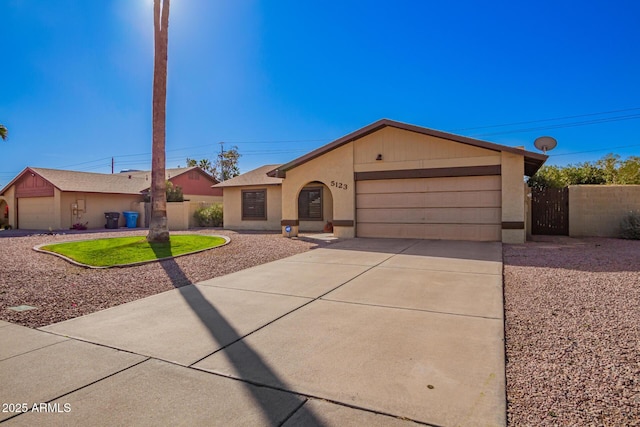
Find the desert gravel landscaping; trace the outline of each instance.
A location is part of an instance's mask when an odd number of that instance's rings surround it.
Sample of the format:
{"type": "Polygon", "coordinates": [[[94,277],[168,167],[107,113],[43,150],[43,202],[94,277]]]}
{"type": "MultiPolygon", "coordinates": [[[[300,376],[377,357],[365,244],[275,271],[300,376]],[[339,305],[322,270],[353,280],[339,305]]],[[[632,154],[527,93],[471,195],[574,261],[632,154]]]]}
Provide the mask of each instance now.
{"type": "Polygon", "coordinates": [[[196,254],[176,258],[172,260],[131,267],[102,270],[93,270],[73,265],[55,256],[37,252],[32,249],[35,245],[91,238],[120,237],[146,234],[145,230],[84,234],[35,235],[24,237],[0,237],[0,319],[33,328],[39,327],[87,314],[169,290],[293,255],[317,247],[319,243],[284,238],[278,233],[239,233],[223,230],[202,230],[195,233],[230,236],[231,241],[228,245],[196,254]],[[35,306],[36,310],[17,312],[7,309],[19,305],[35,306]]]}
{"type": "Polygon", "coordinates": [[[550,237],[527,245],[503,245],[504,263],[506,332],[508,419],[511,426],[640,426],[640,241],[598,238],[578,239],[550,237]]]}

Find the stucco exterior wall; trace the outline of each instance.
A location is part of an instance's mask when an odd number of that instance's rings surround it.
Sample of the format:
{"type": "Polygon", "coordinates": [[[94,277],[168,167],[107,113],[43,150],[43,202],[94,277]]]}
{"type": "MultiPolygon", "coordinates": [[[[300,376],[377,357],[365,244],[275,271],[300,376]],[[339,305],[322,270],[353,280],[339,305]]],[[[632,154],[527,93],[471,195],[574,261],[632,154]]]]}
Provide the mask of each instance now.
{"type": "Polygon", "coordinates": [[[640,185],[578,185],[569,187],[569,236],[574,237],[601,236],[599,237],[620,237],[620,222],[631,210],[640,213],[640,185]]]}
{"type": "Polygon", "coordinates": [[[502,220],[503,224],[502,237],[502,243],[524,243],[526,240],[525,219],[525,198],[524,173],[524,156],[506,152],[502,152],[501,160],[502,188],[502,220]]]}
{"type": "Polygon", "coordinates": [[[189,202],[167,202],[167,226],[170,231],[187,230],[189,226],[189,202]]]}
{"type": "MultiPolygon", "coordinates": [[[[106,223],[105,212],[119,212],[120,214],[118,225],[123,228],[126,225],[123,214],[124,211],[135,211],[141,214],[140,208],[138,204],[142,199],[142,195],[111,194],[97,193],[61,192],[60,205],[60,220],[58,228],[64,229],[68,229],[75,223],[87,223],[88,229],[103,229],[106,223]],[[78,208],[77,213],[73,211],[72,204],[77,204],[78,208]]],[[[139,215],[138,226],[141,226],[141,215],[139,215]]]]}
{"type": "Polygon", "coordinates": [[[363,137],[353,142],[354,150],[354,172],[393,170],[437,168],[454,167],[497,165],[501,163],[501,157],[499,152],[404,130],[391,127],[387,127],[378,131],[363,137]],[[378,154],[382,154],[382,161],[376,160],[378,154]]]}
{"type": "Polygon", "coordinates": [[[56,228],[62,228],[62,211],[61,206],[62,192],[58,188],[54,188],[54,201],[53,206],[54,210],[53,215],[53,220],[56,228]]]}
{"type": "Polygon", "coordinates": [[[230,187],[224,187],[224,200],[223,204],[224,220],[224,229],[249,230],[271,230],[275,231],[280,230],[280,224],[282,208],[282,190],[280,185],[266,185],[262,186],[230,187]],[[242,190],[254,190],[257,189],[266,189],[267,220],[242,220],[242,190]]]}
{"type": "MultiPolygon", "coordinates": [[[[310,182],[316,181],[322,182],[331,193],[333,204],[334,236],[344,238],[355,237],[355,184],[353,170],[353,144],[347,144],[307,162],[302,166],[288,171],[282,185],[282,220],[298,220],[298,208],[297,203],[300,190],[310,182]],[[335,221],[349,221],[354,225],[337,225],[335,221]]],[[[291,237],[298,235],[299,226],[292,225],[291,237]]],[[[283,236],[287,234],[284,229],[282,225],[283,236]]],[[[225,190],[225,211],[226,209],[226,188],[225,190]]]]}

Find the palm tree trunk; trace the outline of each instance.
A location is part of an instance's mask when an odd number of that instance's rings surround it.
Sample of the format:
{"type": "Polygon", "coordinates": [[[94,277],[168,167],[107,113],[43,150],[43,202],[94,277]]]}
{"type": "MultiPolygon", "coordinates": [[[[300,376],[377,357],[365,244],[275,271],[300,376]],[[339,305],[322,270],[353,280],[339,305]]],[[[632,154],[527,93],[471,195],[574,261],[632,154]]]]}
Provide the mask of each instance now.
{"type": "Polygon", "coordinates": [[[151,192],[151,215],[147,240],[151,242],[164,242],[169,241],[169,231],[167,226],[166,203],[165,153],[166,123],[166,97],[167,75],[168,31],[169,6],[170,0],[162,0],[162,9],[160,5],[160,0],[154,0],[154,38],[155,50],[154,54],[153,107],[152,155],[151,192]]]}

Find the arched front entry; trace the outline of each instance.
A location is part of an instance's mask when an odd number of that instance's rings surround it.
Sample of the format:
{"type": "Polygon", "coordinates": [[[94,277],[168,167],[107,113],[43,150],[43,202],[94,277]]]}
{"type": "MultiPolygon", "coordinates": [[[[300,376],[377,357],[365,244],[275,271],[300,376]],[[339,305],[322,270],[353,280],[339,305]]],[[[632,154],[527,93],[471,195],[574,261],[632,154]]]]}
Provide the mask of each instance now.
{"type": "MultiPolygon", "coordinates": [[[[298,211],[298,203],[301,190],[308,185],[315,183],[322,183],[325,205],[328,200],[328,195],[331,195],[332,208],[330,218],[333,224],[333,233],[336,238],[350,238],[355,237],[355,184],[353,168],[353,148],[350,144],[332,150],[321,156],[305,161],[304,167],[296,167],[280,171],[278,176],[282,178],[282,218],[281,223],[283,236],[295,237],[300,229],[300,221],[298,211]]],[[[326,223],[329,218],[324,217],[322,222],[326,223]]]]}
{"type": "Polygon", "coordinates": [[[299,189],[297,200],[297,213],[300,232],[323,232],[327,224],[333,222],[334,213],[333,212],[333,197],[330,188],[320,181],[311,181],[299,189]]]}

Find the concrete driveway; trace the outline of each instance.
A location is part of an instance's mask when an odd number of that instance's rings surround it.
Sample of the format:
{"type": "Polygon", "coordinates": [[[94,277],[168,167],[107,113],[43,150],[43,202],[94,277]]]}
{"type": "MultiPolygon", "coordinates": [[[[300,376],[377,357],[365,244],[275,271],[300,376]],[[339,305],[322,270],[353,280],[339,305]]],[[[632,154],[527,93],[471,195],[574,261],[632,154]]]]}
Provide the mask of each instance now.
{"type": "Polygon", "coordinates": [[[136,425],[348,425],[411,426],[415,422],[441,426],[505,426],[506,420],[501,243],[489,243],[387,239],[353,239],[239,272],[181,288],[34,331],[1,322],[0,338],[27,334],[21,348],[0,356],[2,402],[17,401],[68,404],[71,412],[51,413],[31,412],[8,419],[8,425],[54,424],[83,425],[100,423],[136,425]]]}

